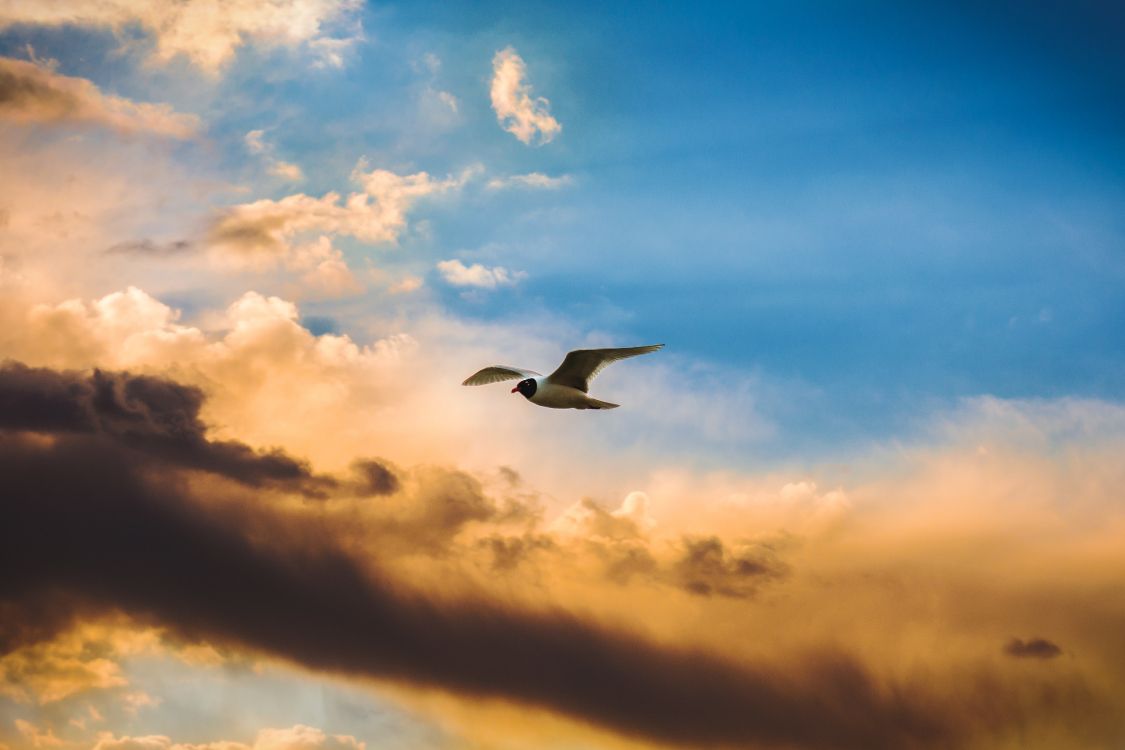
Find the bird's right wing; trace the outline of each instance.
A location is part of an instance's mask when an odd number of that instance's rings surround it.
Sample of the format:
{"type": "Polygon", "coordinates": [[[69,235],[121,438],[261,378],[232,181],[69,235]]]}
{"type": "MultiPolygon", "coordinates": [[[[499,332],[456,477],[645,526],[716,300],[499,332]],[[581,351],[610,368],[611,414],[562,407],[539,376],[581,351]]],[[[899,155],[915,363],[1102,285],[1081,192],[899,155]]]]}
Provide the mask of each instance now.
{"type": "Polygon", "coordinates": [[[526,378],[541,375],[537,372],[506,366],[490,366],[479,371],[463,381],[462,386],[475,386],[489,384],[519,378],[526,378]]]}
{"type": "Polygon", "coordinates": [[[557,370],[548,376],[550,382],[575,388],[584,392],[588,391],[590,380],[609,364],[619,360],[656,351],[662,348],[663,344],[637,347],[578,350],[569,352],[557,370]]]}

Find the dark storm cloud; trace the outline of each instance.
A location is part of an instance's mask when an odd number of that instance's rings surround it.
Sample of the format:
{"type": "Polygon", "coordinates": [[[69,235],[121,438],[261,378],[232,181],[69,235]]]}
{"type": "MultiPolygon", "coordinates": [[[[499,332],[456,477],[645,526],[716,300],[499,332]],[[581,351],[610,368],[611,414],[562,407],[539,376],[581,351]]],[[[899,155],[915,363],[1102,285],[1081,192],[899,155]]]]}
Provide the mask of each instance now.
{"type": "Polygon", "coordinates": [[[359,479],[355,486],[356,492],[362,496],[387,495],[397,492],[401,486],[396,474],[384,464],[372,459],[361,459],[353,462],[352,469],[359,479]]]}
{"type": "Polygon", "coordinates": [[[204,395],[197,389],[154,377],[96,371],[90,375],[29,367],[16,363],[0,364],[0,428],[17,431],[103,435],[122,445],[173,465],[216,473],[252,487],[276,486],[318,496],[336,484],[334,479],[313,474],[308,465],[277,450],[260,453],[237,441],[212,441],[205,438],[206,427],[198,416],[204,395]]]}
{"type": "Polygon", "coordinates": [[[1018,658],[1050,659],[1061,655],[1062,651],[1058,645],[1044,638],[1033,638],[1026,641],[1018,638],[1012,638],[1004,647],[1004,651],[1007,655],[1018,658]]]}
{"type": "Polygon", "coordinates": [[[748,544],[732,550],[727,548],[722,540],[715,536],[697,538],[687,537],[682,540],[682,554],[672,567],[671,577],[679,586],[692,593],[704,596],[716,595],[739,598],[752,596],[761,584],[767,581],[783,577],[789,569],[768,544],[748,544]]]}
{"type": "Polygon", "coordinates": [[[477,540],[476,545],[487,550],[492,558],[491,566],[494,571],[500,572],[514,570],[531,557],[536,551],[557,549],[554,542],[548,535],[529,533],[517,536],[506,536],[499,534],[493,534],[481,539],[477,540]]]}
{"type": "MultiPolygon", "coordinates": [[[[199,392],[164,380],[101,373],[93,378],[8,366],[0,380],[0,482],[0,610],[5,624],[0,633],[7,646],[47,633],[78,613],[122,610],[143,621],[162,623],[180,636],[272,654],[316,670],[383,679],[535,705],[629,735],[693,747],[758,745],[815,748],[891,748],[959,745],[974,705],[971,686],[959,691],[962,703],[932,702],[921,686],[883,686],[851,659],[836,654],[763,666],[734,661],[713,652],[661,644],[560,610],[527,610],[476,599],[434,601],[397,585],[337,546],[328,524],[295,519],[266,504],[254,516],[237,514],[234,503],[203,501],[166,471],[176,465],[237,477],[209,451],[227,451],[229,444],[206,442],[198,425],[199,392]],[[138,449],[143,442],[164,447],[138,449]]],[[[485,514],[478,487],[463,475],[447,472],[434,477],[422,517],[454,527],[485,514]],[[432,498],[450,492],[456,499],[443,504],[432,498]]],[[[1005,720],[1002,697],[989,695],[988,720],[1005,720]]]]}

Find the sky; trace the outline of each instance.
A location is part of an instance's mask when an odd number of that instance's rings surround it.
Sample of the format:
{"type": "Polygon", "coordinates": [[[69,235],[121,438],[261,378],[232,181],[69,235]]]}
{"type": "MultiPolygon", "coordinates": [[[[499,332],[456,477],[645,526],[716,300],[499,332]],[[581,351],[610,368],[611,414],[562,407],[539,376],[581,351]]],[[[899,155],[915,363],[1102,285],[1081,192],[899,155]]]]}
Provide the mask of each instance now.
{"type": "Polygon", "coordinates": [[[0,0],[0,694],[0,750],[225,750],[1118,747],[1125,742],[1125,462],[1125,13],[1105,3],[652,3],[364,2],[360,0],[0,0]],[[622,407],[598,412],[539,409],[502,385],[464,389],[462,379],[493,363],[550,372],[569,350],[661,343],[665,349],[602,371],[590,393],[622,407]]]}

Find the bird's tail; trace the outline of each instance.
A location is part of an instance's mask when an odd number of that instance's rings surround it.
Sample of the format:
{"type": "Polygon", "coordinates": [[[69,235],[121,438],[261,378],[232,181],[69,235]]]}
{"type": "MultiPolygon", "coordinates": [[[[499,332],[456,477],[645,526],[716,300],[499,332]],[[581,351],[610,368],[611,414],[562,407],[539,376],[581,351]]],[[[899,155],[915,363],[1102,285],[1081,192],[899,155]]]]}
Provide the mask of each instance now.
{"type": "Polygon", "coordinates": [[[587,398],[587,404],[586,408],[591,409],[605,410],[618,408],[618,404],[603,401],[591,398],[587,398]]]}

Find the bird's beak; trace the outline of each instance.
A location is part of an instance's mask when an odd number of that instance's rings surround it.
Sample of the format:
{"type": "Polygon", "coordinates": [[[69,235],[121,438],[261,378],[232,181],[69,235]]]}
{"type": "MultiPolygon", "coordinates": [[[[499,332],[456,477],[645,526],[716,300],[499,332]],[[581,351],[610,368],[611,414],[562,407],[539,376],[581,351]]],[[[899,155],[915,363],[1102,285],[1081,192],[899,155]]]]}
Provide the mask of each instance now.
{"type": "Polygon", "coordinates": [[[519,389],[518,386],[513,388],[512,387],[511,393],[517,393],[519,389]]]}

